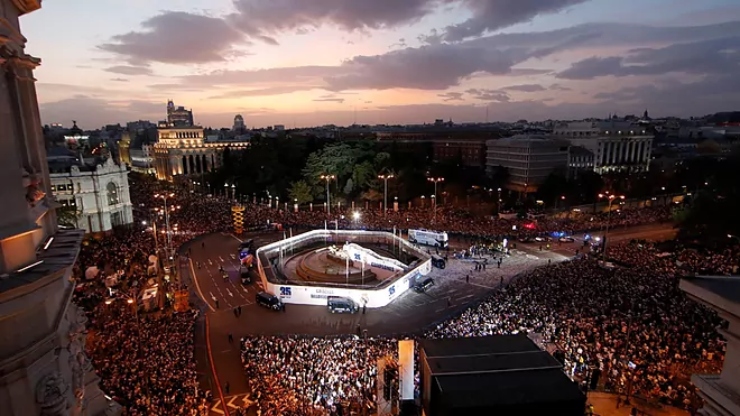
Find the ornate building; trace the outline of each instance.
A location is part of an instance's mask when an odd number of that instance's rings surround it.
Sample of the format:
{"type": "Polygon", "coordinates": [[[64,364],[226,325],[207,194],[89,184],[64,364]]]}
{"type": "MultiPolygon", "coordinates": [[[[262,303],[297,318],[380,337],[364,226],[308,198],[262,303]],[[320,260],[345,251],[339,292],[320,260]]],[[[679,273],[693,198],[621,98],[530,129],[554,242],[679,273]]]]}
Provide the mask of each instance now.
{"type": "Polygon", "coordinates": [[[111,157],[94,166],[82,165],[56,157],[49,160],[51,170],[50,175],[51,191],[58,203],[65,209],[65,213],[74,213],[66,220],[78,229],[83,229],[87,233],[108,231],[117,226],[133,223],[133,212],[129,194],[128,171],[123,165],[116,164],[111,157]]]}
{"type": "Polygon", "coordinates": [[[200,175],[220,166],[222,161],[223,152],[227,147],[236,150],[246,149],[249,145],[249,141],[229,140],[206,140],[204,136],[204,130],[200,127],[179,128],[175,127],[161,127],[158,131],[158,140],[154,147],[154,160],[157,179],[171,181],[175,177],[181,175],[200,175]]]}
{"type": "Polygon", "coordinates": [[[58,231],[54,203],[49,196],[49,175],[32,70],[40,64],[40,60],[24,53],[26,40],[20,32],[18,17],[41,8],[41,0],[0,0],[0,165],[2,213],[0,217],[0,414],[4,416],[33,416],[102,415],[113,408],[98,387],[98,378],[84,352],[85,334],[85,315],[70,302],[74,286],[70,273],[78,255],[83,234],[82,230],[58,231]]]}

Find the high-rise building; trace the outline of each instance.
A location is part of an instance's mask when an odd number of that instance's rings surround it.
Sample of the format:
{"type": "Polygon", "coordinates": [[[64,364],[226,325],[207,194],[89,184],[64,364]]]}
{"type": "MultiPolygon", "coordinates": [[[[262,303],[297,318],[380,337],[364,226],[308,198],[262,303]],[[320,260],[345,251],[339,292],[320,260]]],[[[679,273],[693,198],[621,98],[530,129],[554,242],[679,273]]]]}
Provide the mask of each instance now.
{"type": "Polygon", "coordinates": [[[0,219],[0,414],[4,416],[88,414],[95,416],[105,414],[109,409],[109,402],[98,387],[98,379],[85,352],[85,314],[70,302],[74,286],[72,268],[78,256],[83,234],[81,230],[58,230],[55,207],[50,198],[49,174],[33,75],[33,71],[41,61],[24,53],[26,39],[19,33],[19,17],[41,8],[41,0],[0,0],[0,141],[0,175],[3,179],[0,194],[2,205],[0,219]]]}
{"type": "Polygon", "coordinates": [[[234,121],[232,130],[236,132],[243,132],[246,128],[246,127],[242,114],[238,114],[234,117],[234,121]]]}
{"type": "Polygon", "coordinates": [[[169,100],[167,104],[167,125],[171,127],[191,127],[194,125],[193,116],[192,110],[187,110],[182,106],[175,107],[174,101],[169,100]]]}

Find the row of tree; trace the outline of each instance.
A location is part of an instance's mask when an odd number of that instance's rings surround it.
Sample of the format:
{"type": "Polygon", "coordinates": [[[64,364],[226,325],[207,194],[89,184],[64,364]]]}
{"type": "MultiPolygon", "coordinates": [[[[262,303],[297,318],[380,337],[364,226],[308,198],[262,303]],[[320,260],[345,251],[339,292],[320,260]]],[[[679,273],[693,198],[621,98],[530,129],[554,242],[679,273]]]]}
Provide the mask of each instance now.
{"type": "Polygon", "coordinates": [[[368,140],[356,141],[323,141],[313,138],[292,138],[271,139],[256,138],[249,149],[238,153],[227,151],[224,156],[224,165],[207,179],[213,188],[217,189],[227,183],[236,185],[238,194],[263,198],[267,195],[277,196],[283,200],[287,198],[303,203],[326,200],[327,183],[332,200],[382,200],[385,183],[378,175],[393,176],[388,181],[388,197],[405,201],[425,195],[431,196],[434,187],[426,178],[430,176],[445,178],[445,183],[437,190],[440,194],[460,196],[482,187],[493,188],[503,186],[508,178],[505,172],[493,176],[487,175],[483,168],[463,166],[461,157],[434,162],[432,145],[428,143],[380,143],[368,140]]]}

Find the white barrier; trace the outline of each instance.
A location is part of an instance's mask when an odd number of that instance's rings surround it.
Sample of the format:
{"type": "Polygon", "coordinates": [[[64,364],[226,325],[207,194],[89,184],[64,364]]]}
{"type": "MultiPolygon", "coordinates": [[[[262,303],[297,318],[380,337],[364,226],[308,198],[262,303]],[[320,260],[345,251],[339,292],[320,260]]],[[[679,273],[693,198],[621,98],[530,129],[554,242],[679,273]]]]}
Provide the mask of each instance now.
{"type": "Polygon", "coordinates": [[[314,230],[285,239],[263,246],[256,251],[258,270],[265,290],[280,297],[284,303],[327,306],[327,297],[332,296],[346,297],[350,298],[360,306],[364,305],[369,308],[376,308],[385,306],[410,289],[418,277],[424,276],[432,271],[431,258],[425,253],[417,249],[406,241],[397,237],[390,233],[352,230],[314,230]],[[269,281],[264,268],[273,266],[262,264],[262,253],[300,248],[301,243],[309,243],[323,239],[332,240],[342,236],[346,237],[377,238],[382,238],[396,243],[417,254],[421,259],[414,268],[403,274],[400,274],[377,288],[358,288],[310,286],[291,284],[285,284],[269,281]]]}

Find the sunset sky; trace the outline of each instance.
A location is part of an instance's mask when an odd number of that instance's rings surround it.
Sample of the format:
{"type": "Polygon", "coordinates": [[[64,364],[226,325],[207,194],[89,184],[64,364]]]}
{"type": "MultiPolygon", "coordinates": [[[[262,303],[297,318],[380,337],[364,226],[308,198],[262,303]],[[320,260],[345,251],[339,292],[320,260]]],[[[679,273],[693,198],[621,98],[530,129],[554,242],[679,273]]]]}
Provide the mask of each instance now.
{"type": "Polygon", "coordinates": [[[250,128],[283,123],[288,128],[327,124],[424,123],[440,118],[461,122],[486,121],[501,120],[598,117],[618,113],[688,116],[740,109],[740,4],[735,0],[185,0],[160,2],[148,0],[47,0],[41,9],[21,18],[22,31],[28,39],[27,52],[43,60],[36,74],[42,122],[69,125],[74,118],[85,129],[140,119],[163,120],[167,98],[194,111],[196,124],[215,127],[231,126],[235,114],[241,113],[250,128]]]}

